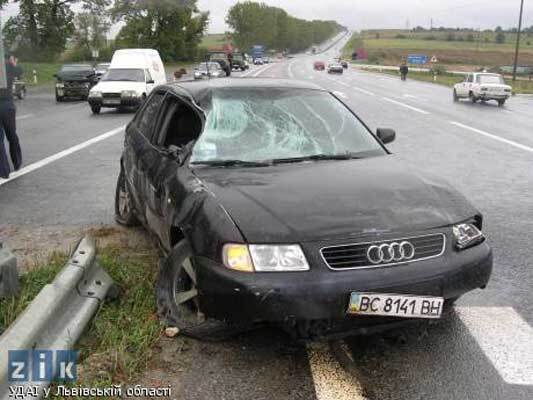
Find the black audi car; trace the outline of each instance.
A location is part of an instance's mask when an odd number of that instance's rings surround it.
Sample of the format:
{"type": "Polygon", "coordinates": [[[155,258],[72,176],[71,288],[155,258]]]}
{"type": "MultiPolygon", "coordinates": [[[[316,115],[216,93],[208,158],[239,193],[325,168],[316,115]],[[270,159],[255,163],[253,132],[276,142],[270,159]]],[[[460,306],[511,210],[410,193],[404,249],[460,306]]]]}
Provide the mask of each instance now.
{"type": "Polygon", "coordinates": [[[201,338],[216,336],[227,329],[264,323],[276,323],[301,337],[327,336],[390,327],[396,322],[439,317],[464,293],[487,285],[492,267],[492,253],[482,232],[482,215],[463,196],[441,180],[418,169],[409,168],[384,146],[396,137],[391,129],[378,129],[374,134],[338,97],[310,83],[272,79],[221,79],[208,81],[182,82],[156,88],[126,128],[125,143],[116,193],[116,220],[125,225],[143,224],[156,237],[165,254],[156,288],[158,311],[167,324],[179,327],[182,333],[201,338]]]}
{"type": "Polygon", "coordinates": [[[55,93],[56,101],[60,102],[67,98],[79,98],[84,100],[87,99],[90,89],[97,83],[98,79],[97,75],[93,67],[88,64],[64,64],[61,68],[54,76],[56,78],[55,93]]]}

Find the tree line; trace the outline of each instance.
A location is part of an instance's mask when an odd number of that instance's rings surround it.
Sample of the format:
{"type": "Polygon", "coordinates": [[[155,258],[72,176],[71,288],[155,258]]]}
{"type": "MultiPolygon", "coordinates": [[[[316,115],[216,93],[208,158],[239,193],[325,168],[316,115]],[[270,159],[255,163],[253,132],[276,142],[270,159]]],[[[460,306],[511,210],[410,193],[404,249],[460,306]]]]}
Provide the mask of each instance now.
{"type": "MultiPolygon", "coordinates": [[[[6,48],[14,50],[21,59],[36,61],[57,61],[66,49],[70,60],[87,60],[92,59],[93,50],[99,50],[100,59],[108,60],[116,48],[139,47],[157,48],[164,60],[191,60],[197,56],[198,48],[208,24],[208,13],[198,11],[197,0],[12,0],[19,5],[19,13],[6,21],[3,31],[6,48]],[[112,43],[108,43],[107,36],[111,27],[116,24],[123,26],[112,43]]],[[[5,6],[10,0],[0,0],[0,7],[5,6]]]]}
{"type": "Polygon", "coordinates": [[[317,20],[309,21],[292,17],[283,9],[269,6],[263,3],[258,3],[250,1],[236,3],[230,8],[225,21],[233,29],[233,42],[244,51],[256,44],[261,44],[270,49],[283,50],[294,52],[305,50],[315,44],[323,42],[342,30],[346,29],[334,21],[327,21],[317,20]]]}

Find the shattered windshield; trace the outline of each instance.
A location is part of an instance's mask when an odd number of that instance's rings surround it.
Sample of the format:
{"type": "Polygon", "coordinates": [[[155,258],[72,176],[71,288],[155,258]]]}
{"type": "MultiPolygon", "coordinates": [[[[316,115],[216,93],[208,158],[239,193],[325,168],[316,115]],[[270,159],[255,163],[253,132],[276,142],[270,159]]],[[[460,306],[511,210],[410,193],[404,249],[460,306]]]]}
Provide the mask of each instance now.
{"type": "Polygon", "coordinates": [[[349,155],[368,156],[386,154],[383,149],[359,120],[341,103],[329,93],[315,90],[264,88],[245,88],[243,89],[220,89],[213,92],[210,104],[207,108],[207,118],[204,131],[194,146],[191,163],[226,160],[259,161],[308,157],[316,155],[349,155]]]}

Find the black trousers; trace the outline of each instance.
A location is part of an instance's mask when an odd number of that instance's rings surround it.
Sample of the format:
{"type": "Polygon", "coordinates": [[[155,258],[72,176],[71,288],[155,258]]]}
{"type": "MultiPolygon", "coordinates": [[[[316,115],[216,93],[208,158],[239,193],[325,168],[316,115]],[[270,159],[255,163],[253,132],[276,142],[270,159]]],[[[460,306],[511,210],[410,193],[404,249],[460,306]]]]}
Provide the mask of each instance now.
{"type": "Polygon", "coordinates": [[[16,131],[16,109],[14,103],[11,101],[4,101],[0,100],[0,178],[9,178],[10,168],[4,144],[4,134],[9,144],[9,151],[12,163],[15,170],[19,169],[22,163],[22,155],[19,140],[16,131]]]}

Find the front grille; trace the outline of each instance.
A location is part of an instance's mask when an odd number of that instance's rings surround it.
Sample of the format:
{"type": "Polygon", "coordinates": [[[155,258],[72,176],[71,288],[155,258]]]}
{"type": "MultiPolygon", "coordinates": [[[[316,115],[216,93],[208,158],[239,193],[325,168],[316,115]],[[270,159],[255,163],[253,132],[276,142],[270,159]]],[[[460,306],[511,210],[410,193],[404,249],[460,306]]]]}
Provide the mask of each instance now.
{"type": "Polygon", "coordinates": [[[86,83],[82,82],[74,81],[66,81],[65,83],[64,81],[64,86],[68,88],[73,88],[77,89],[86,88],[86,83]]]}
{"type": "MultiPolygon", "coordinates": [[[[430,235],[402,238],[376,242],[371,242],[350,244],[326,247],[321,249],[321,255],[328,266],[332,269],[338,270],[362,268],[371,268],[394,265],[423,260],[440,256],[444,252],[445,246],[445,235],[440,233],[430,235]],[[374,246],[389,245],[395,243],[402,243],[407,242],[411,243],[414,249],[414,254],[410,257],[398,260],[375,262],[377,257],[374,258],[374,263],[370,260],[367,254],[370,247],[374,246]]],[[[401,254],[397,253],[398,259],[401,254]]],[[[388,246],[384,246],[386,251],[388,246]]]]}
{"type": "Polygon", "coordinates": [[[121,98],[121,93],[104,93],[102,94],[103,98],[121,98]]]}

